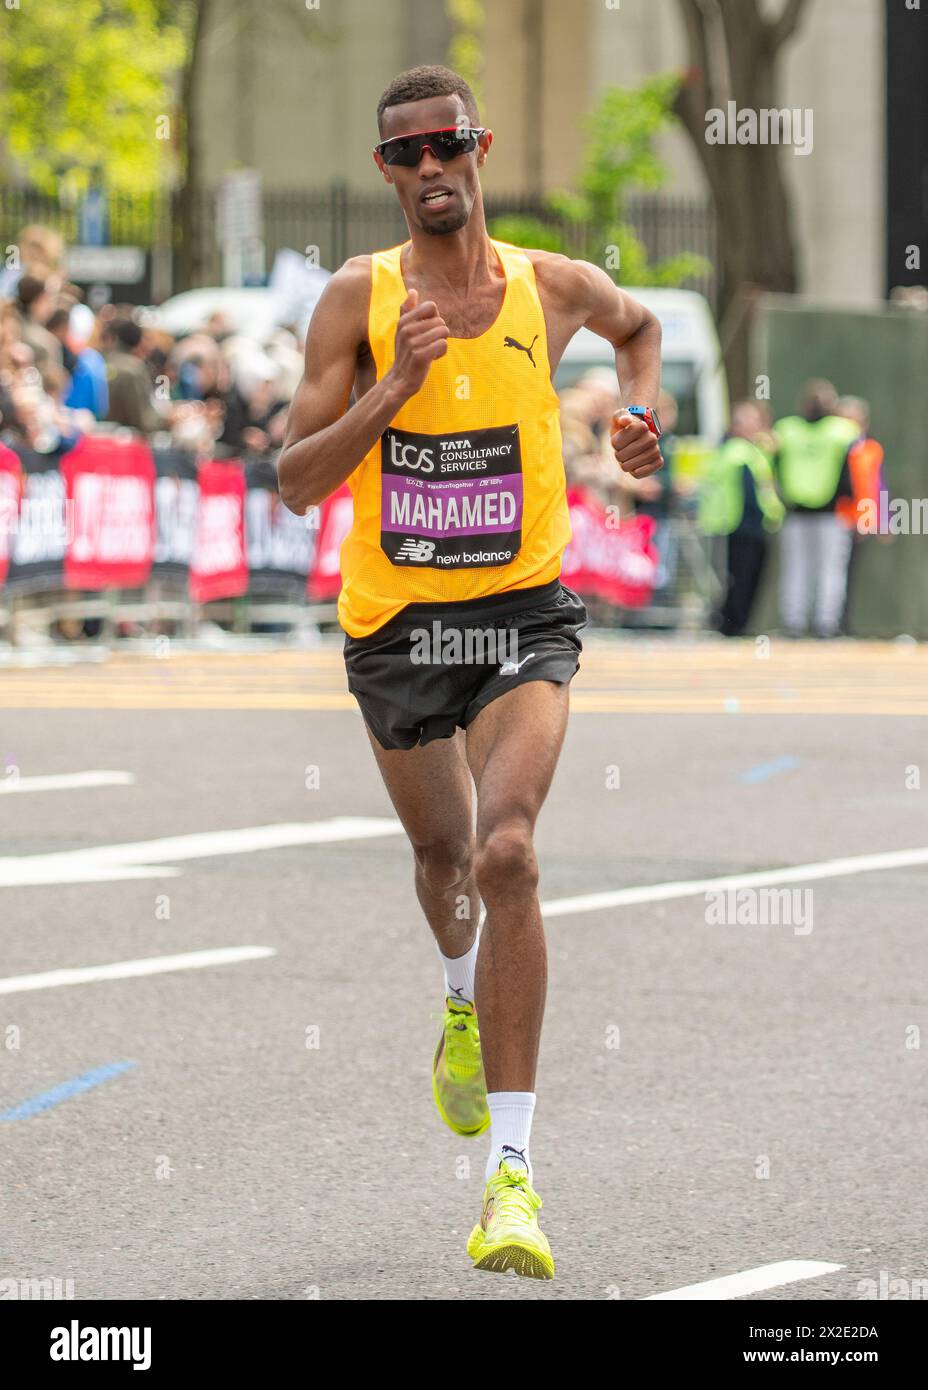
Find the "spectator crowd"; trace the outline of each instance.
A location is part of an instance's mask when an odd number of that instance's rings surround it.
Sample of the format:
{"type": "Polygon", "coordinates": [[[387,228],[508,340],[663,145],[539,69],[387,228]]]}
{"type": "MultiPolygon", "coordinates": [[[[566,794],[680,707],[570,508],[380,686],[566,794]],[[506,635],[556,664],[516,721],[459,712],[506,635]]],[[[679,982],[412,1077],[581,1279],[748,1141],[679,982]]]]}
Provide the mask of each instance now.
{"type": "Polygon", "coordinates": [[[302,344],[291,329],[280,328],[263,344],[235,333],[221,315],[213,315],[201,331],[178,339],[143,320],[132,306],[106,303],[95,312],[85,303],[82,291],[68,281],[62,267],[64,245],[58,234],[43,226],[29,226],[20,233],[13,262],[0,277],[0,440],[44,454],[68,450],[88,431],[108,426],[129,428],[202,457],[261,456],[274,454],[282,442],[288,405],[302,370],[302,344]]]}
{"type": "MultiPolygon", "coordinates": [[[[780,580],[781,625],[788,633],[834,636],[842,626],[860,502],[884,495],[881,448],[870,435],[867,404],[856,398],[841,399],[828,381],[809,382],[796,414],[772,423],[766,404],[751,399],[733,405],[730,429],[706,461],[698,494],[678,484],[673,464],[677,402],[664,391],[659,401],[665,469],[640,481],[616,469],[609,438],[620,399],[614,371],[596,366],[560,394],[566,478],[621,521],[634,515],[653,518],[652,545],[656,559],[655,604],[672,597],[680,558],[680,522],[687,519],[721,548],[721,594],[714,625],[727,636],[745,632],[768,557],[771,536],[782,529],[780,580]]],[[[236,332],[221,314],[213,314],[200,330],[176,338],[131,306],[107,303],[94,311],[63,271],[63,239],[45,226],[24,227],[0,277],[0,442],[40,454],[64,453],[88,432],[123,427],[140,433],[157,447],[182,449],[195,459],[273,459],[283,441],[288,405],[301,376],[303,343],[293,329],[277,328],[262,342],[236,332]]]]}

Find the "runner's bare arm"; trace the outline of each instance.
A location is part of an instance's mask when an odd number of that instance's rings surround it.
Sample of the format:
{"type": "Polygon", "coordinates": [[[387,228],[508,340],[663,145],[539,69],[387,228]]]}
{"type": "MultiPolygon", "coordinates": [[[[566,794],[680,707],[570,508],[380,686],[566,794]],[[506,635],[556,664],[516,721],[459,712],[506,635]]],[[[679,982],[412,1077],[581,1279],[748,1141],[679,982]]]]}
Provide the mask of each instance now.
{"type": "MultiPolygon", "coordinates": [[[[613,346],[618,380],[625,403],[655,407],[660,387],[661,327],[655,316],[631,295],[618,288],[603,270],[588,262],[571,260],[565,257],[536,253],[535,270],[539,286],[550,300],[562,347],[581,325],[607,340],[613,346]]],[[[642,419],[620,412],[612,438],[616,459],[624,471],[643,478],[663,466],[657,441],[642,419]]]]}
{"type": "Polygon", "coordinates": [[[350,259],[328,284],[314,312],[307,340],[304,375],[292,401],[283,448],[277,465],[280,496],[288,508],[300,516],[335,491],[360,464],[407,399],[420,389],[432,360],[445,352],[448,331],[432,302],[419,305],[414,291],[402,307],[397,332],[394,366],[348,409],[360,349],[366,342],[370,284],[369,257],[350,259]]]}
{"type": "Polygon", "coordinates": [[[329,281],[312,317],[306,343],[304,375],[291,402],[283,448],[278,461],[278,479],[281,498],[289,509],[301,515],[337,489],[364,457],[399,406],[387,388],[370,390],[350,412],[348,408],[360,351],[366,338],[366,318],[370,292],[370,272],[366,257],[349,260],[329,281]]]}
{"type": "MultiPolygon", "coordinates": [[[[618,379],[625,403],[656,406],[660,386],[661,364],[661,327],[656,317],[631,295],[618,288],[601,268],[581,262],[580,266],[587,274],[592,303],[585,326],[609,341],[614,347],[618,379]]],[[[663,459],[657,440],[642,419],[620,411],[614,418],[614,431],[610,437],[616,459],[621,469],[637,479],[645,478],[663,467],[663,459]]]]}
{"type": "Polygon", "coordinates": [[[586,275],[590,307],[585,326],[611,343],[615,349],[617,373],[625,402],[633,404],[656,405],[660,387],[660,369],[661,327],[656,317],[631,295],[618,288],[604,271],[595,266],[580,261],[581,271],[586,275]]]}

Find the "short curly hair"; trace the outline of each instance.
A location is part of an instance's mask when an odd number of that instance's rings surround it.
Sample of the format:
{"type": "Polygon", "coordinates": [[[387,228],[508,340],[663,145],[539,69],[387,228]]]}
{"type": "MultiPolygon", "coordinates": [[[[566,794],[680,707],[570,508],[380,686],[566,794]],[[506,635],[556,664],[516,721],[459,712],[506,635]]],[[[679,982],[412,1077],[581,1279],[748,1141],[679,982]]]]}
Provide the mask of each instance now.
{"type": "Polygon", "coordinates": [[[450,69],[440,65],[421,65],[405,71],[393,79],[383,93],[378,103],[377,112],[378,128],[383,132],[383,113],[387,107],[408,102],[418,101],[438,96],[457,95],[461,97],[468,116],[475,125],[479,125],[480,119],[476,99],[470,86],[464,78],[450,69]]]}

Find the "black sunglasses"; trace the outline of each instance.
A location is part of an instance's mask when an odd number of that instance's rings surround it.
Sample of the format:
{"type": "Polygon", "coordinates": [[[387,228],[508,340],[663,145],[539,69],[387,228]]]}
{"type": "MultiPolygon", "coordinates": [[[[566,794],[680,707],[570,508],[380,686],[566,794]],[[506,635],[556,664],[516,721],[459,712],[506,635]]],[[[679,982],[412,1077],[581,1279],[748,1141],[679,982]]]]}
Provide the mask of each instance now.
{"type": "Polygon", "coordinates": [[[485,128],[454,127],[399,136],[380,143],[374,147],[386,164],[414,168],[418,166],[423,150],[428,147],[439,162],[449,162],[460,155],[471,152],[476,148],[479,137],[485,133],[485,128]]]}

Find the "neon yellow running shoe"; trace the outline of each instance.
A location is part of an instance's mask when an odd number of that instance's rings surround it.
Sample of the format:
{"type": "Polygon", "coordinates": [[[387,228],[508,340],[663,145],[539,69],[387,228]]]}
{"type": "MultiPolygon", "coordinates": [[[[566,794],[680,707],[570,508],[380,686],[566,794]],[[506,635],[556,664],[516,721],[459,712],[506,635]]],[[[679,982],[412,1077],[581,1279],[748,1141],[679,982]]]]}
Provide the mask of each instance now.
{"type": "Polygon", "coordinates": [[[481,1222],[473,1230],[467,1244],[467,1252],[477,1269],[503,1273],[513,1270],[519,1275],[533,1278],[550,1279],[554,1277],[554,1262],[548,1241],[539,1227],[536,1213],[543,1204],[530,1185],[525,1169],[510,1166],[504,1159],[486,1185],[481,1222]]]}
{"type": "Polygon", "coordinates": [[[443,1120],[454,1132],[462,1136],[475,1137],[483,1133],[490,1124],[476,1010],[472,1003],[448,997],[446,1001],[442,1033],[433,1059],[433,1093],[436,1105],[443,1120]]]}

